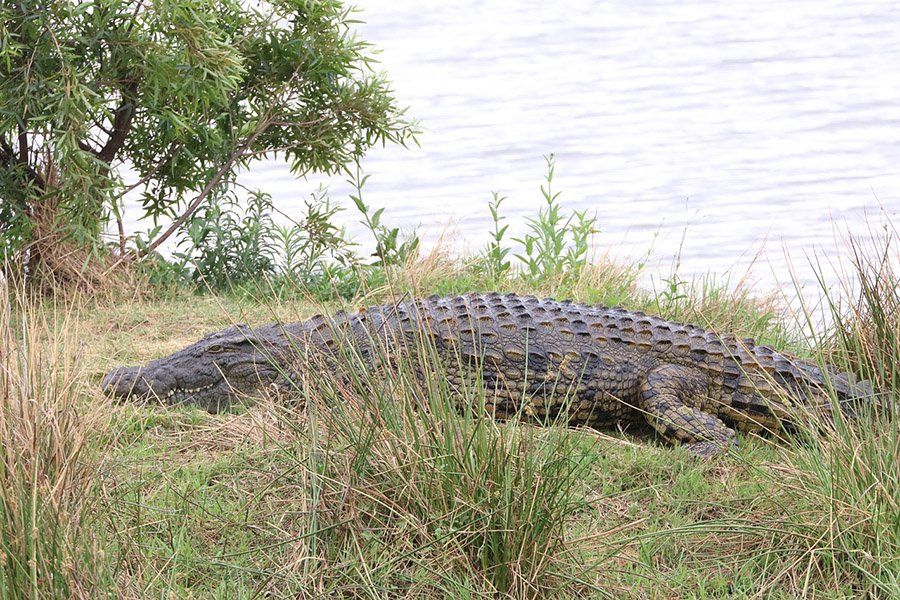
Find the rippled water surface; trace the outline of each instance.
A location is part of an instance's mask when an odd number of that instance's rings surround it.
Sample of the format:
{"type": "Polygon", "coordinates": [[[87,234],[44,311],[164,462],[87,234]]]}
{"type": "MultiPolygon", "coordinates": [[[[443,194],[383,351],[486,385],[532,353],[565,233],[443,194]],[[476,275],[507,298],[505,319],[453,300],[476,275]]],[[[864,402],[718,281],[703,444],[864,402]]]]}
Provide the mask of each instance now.
{"type": "MultiPolygon", "coordinates": [[[[486,243],[490,224],[487,203],[493,190],[506,195],[511,236],[524,233],[523,216],[534,215],[542,203],[539,191],[546,153],[557,157],[556,186],[565,207],[595,211],[602,232],[596,239],[597,248],[637,259],[652,246],[664,273],[684,238],[681,259],[684,274],[743,270],[762,249],[754,274],[767,286],[788,280],[783,247],[788,246],[803,280],[811,279],[803,255],[818,247],[835,254],[835,228],[859,231],[900,209],[900,4],[892,1],[817,1],[725,3],[707,1],[545,2],[366,0],[360,35],[384,50],[380,57],[401,101],[424,126],[420,149],[380,148],[370,152],[364,167],[372,176],[365,190],[367,204],[386,207],[385,220],[404,226],[420,225],[430,241],[452,220],[464,245],[473,250],[486,243]]],[[[268,163],[257,166],[243,181],[272,193],[280,209],[297,212],[316,181],[296,182],[282,165],[268,163]]],[[[335,199],[347,192],[338,179],[330,187],[335,199]]],[[[361,232],[349,210],[344,217],[353,232],[361,232]]]]}

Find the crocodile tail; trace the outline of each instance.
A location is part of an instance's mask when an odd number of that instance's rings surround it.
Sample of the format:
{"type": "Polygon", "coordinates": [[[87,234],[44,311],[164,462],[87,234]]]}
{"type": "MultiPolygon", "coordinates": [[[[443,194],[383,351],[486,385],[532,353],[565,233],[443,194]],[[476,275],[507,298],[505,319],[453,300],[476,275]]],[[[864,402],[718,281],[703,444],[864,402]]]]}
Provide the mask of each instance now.
{"type": "Polygon", "coordinates": [[[856,418],[864,407],[878,411],[887,410],[887,397],[875,393],[871,381],[855,378],[852,373],[839,371],[832,367],[822,368],[814,362],[779,352],[768,346],[754,344],[752,340],[742,340],[737,343],[737,354],[743,354],[743,358],[757,366],[774,378],[775,382],[785,385],[799,393],[823,394],[836,399],[842,413],[848,418],[856,418]]]}
{"type": "Polygon", "coordinates": [[[857,379],[852,373],[839,371],[832,367],[827,367],[823,369],[812,363],[798,361],[797,366],[801,372],[802,378],[810,384],[817,386],[836,400],[842,413],[848,418],[855,419],[865,410],[873,410],[880,411],[883,404],[882,397],[876,393],[870,380],[864,379],[857,379]]]}
{"type": "Polygon", "coordinates": [[[843,385],[838,390],[838,399],[841,411],[846,417],[854,419],[860,416],[860,413],[871,412],[883,416],[889,416],[893,418],[900,416],[900,405],[890,393],[884,392],[876,392],[871,381],[866,379],[855,381],[849,376],[842,374],[844,379],[843,385]]]}

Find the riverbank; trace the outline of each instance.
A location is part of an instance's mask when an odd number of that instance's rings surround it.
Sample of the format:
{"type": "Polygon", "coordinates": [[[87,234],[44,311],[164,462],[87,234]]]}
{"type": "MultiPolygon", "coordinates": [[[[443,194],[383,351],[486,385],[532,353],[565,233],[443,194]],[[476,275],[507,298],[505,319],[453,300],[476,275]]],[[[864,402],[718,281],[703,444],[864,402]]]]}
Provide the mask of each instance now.
{"type": "MultiPolygon", "coordinates": [[[[428,411],[406,411],[418,401],[413,390],[336,390],[295,403],[266,400],[216,416],[187,407],[113,405],[99,393],[99,377],[114,365],[139,363],[175,351],[208,332],[236,323],[294,320],[343,308],[351,310],[410,292],[422,294],[485,289],[486,281],[459,262],[436,255],[391,272],[386,284],[350,301],[271,301],[265,296],[176,293],[167,297],[34,306],[4,293],[0,329],[7,349],[0,384],[3,448],[0,596],[29,598],[35,588],[45,597],[214,597],[218,598],[287,597],[633,597],[637,598],[834,597],[899,595],[900,422],[881,420],[781,440],[743,435],[740,447],[720,460],[704,462],[645,435],[494,422],[455,412],[446,386],[431,389],[428,411]]],[[[897,318],[885,310],[897,302],[894,272],[859,271],[871,302],[817,340],[804,340],[775,301],[713,282],[679,280],[654,295],[636,287],[632,268],[602,261],[585,269],[576,281],[528,285],[514,274],[494,284],[504,290],[566,296],[583,302],[616,304],[758,340],[818,360],[882,377],[881,389],[897,397],[878,355],[898,339],[897,318]]]]}

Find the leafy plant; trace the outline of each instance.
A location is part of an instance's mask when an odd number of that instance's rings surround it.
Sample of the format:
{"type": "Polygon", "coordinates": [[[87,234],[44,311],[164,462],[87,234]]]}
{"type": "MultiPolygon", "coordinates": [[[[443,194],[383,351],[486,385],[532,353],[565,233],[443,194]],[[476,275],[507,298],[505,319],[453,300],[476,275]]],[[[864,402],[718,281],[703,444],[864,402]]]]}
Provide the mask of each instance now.
{"type": "Polygon", "coordinates": [[[151,271],[158,282],[169,282],[179,277],[184,281],[201,282],[214,290],[232,290],[237,286],[243,288],[260,288],[288,295],[296,291],[313,291],[317,297],[329,297],[334,294],[351,297],[359,288],[362,266],[344,230],[335,225],[334,218],[341,208],[332,204],[325,190],[321,189],[304,202],[305,210],[296,220],[273,207],[270,195],[254,191],[245,202],[232,193],[209,203],[189,221],[179,238],[178,249],[169,260],[158,260],[151,271]],[[273,215],[279,212],[288,222],[275,222],[273,215]]]}
{"type": "Polygon", "coordinates": [[[152,249],[148,240],[159,234],[160,226],[155,227],[147,236],[135,236],[136,247],[147,252],[150,259],[143,266],[152,284],[165,286],[177,283],[199,283],[214,290],[261,289],[283,295],[298,292],[312,292],[317,298],[352,297],[366,281],[378,280],[385,267],[404,266],[418,254],[419,238],[414,234],[404,236],[399,228],[389,228],[382,223],[383,207],[373,212],[362,202],[362,190],[367,177],[358,176],[350,180],[357,188],[351,197],[375,239],[375,260],[367,264],[357,255],[356,244],[348,239],[345,230],[335,224],[335,217],[343,209],[331,201],[325,189],[319,189],[304,201],[305,209],[300,215],[289,215],[275,208],[269,195],[259,191],[252,191],[246,199],[240,198],[232,186],[213,195],[187,222],[179,234],[176,249],[168,259],[152,249]],[[275,212],[283,218],[278,223],[274,217],[275,212]]]}
{"type": "Polygon", "coordinates": [[[275,236],[279,247],[278,254],[282,260],[285,273],[297,276],[307,276],[319,274],[331,260],[347,267],[356,262],[356,255],[352,248],[356,245],[347,239],[345,231],[334,224],[333,219],[343,208],[333,204],[324,189],[321,189],[305,202],[306,211],[301,221],[293,221],[288,225],[275,225],[275,236]]]}
{"type": "Polygon", "coordinates": [[[292,220],[287,224],[276,224],[271,234],[278,262],[278,277],[273,283],[282,292],[293,290],[314,291],[319,298],[331,297],[332,293],[345,297],[353,296],[360,287],[364,269],[355,250],[356,244],[349,240],[344,229],[335,225],[334,218],[343,208],[332,203],[324,189],[320,189],[305,201],[305,211],[299,220],[292,220]]]}
{"type": "Polygon", "coordinates": [[[376,259],[371,266],[382,267],[403,266],[418,255],[420,240],[415,231],[408,233],[402,233],[399,227],[390,228],[381,223],[381,217],[384,211],[384,207],[377,209],[373,212],[362,200],[362,190],[370,175],[362,176],[358,162],[356,173],[351,175],[348,181],[355,189],[355,193],[351,194],[350,198],[363,216],[363,222],[373,235],[376,245],[373,255],[376,259]]]}
{"type": "Polygon", "coordinates": [[[483,258],[485,269],[489,278],[496,282],[503,280],[511,268],[511,262],[505,259],[511,250],[503,245],[503,239],[509,226],[508,224],[500,226],[500,222],[506,219],[500,212],[500,206],[507,198],[494,192],[492,200],[489,205],[493,226],[491,233],[492,240],[489,244],[483,258]]]}
{"type": "Polygon", "coordinates": [[[596,227],[596,217],[587,217],[587,211],[573,211],[570,215],[563,212],[558,201],[560,192],[554,192],[552,186],[555,167],[554,155],[550,154],[546,159],[547,167],[546,184],[541,186],[541,191],[545,204],[539,211],[537,218],[527,217],[529,232],[522,238],[512,238],[523,246],[523,252],[514,256],[524,264],[525,269],[524,276],[532,284],[536,285],[561,278],[567,280],[577,279],[587,264],[590,237],[599,231],[596,227]]]}
{"type": "Polygon", "coordinates": [[[677,269],[673,269],[669,276],[662,278],[663,286],[655,296],[656,309],[658,313],[667,315],[674,320],[678,320],[682,314],[686,303],[690,302],[692,298],[686,289],[690,282],[681,277],[677,269]]]}
{"type": "Polygon", "coordinates": [[[272,237],[275,227],[271,215],[272,203],[269,195],[259,192],[251,194],[245,209],[234,192],[230,190],[221,196],[211,197],[206,206],[189,220],[179,243],[180,250],[174,254],[175,258],[192,267],[192,279],[201,280],[214,289],[224,289],[233,284],[274,274],[276,269],[276,252],[272,237]]]}

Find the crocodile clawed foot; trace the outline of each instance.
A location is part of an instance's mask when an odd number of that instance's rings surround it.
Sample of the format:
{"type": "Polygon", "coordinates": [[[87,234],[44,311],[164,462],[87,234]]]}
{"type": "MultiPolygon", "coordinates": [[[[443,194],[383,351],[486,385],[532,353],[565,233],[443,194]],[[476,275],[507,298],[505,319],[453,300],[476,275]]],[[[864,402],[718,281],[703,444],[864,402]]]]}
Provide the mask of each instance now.
{"type": "Polygon", "coordinates": [[[699,458],[706,460],[710,460],[718,458],[726,454],[729,448],[717,442],[704,440],[698,442],[688,443],[683,445],[686,450],[691,454],[699,458]]]}

